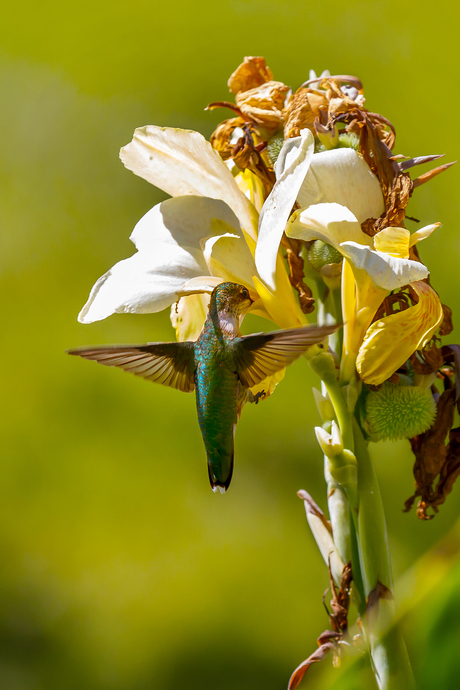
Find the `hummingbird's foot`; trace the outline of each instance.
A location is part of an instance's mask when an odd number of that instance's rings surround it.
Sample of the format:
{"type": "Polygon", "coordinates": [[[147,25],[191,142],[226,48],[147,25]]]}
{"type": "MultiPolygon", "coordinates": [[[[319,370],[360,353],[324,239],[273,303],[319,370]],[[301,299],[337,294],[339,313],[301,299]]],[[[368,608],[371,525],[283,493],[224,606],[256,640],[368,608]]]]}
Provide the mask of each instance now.
{"type": "Polygon", "coordinates": [[[260,390],[257,394],[253,395],[253,400],[250,402],[254,402],[256,404],[261,400],[265,398],[266,397],[266,393],[263,389],[261,392],[260,390]]]}

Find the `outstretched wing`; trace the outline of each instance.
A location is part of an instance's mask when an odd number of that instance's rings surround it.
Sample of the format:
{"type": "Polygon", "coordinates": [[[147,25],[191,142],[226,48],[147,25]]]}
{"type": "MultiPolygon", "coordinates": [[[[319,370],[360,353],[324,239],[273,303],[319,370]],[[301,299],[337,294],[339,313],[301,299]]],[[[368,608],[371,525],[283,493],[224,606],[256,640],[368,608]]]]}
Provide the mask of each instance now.
{"type": "Polygon", "coordinates": [[[307,350],[311,345],[319,343],[338,329],[341,325],[330,325],[328,326],[310,326],[256,334],[236,338],[232,341],[234,358],[237,366],[237,371],[239,378],[245,387],[255,386],[268,376],[272,375],[290,364],[307,350]]]}
{"type": "Polygon", "coordinates": [[[110,346],[87,348],[69,349],[68,354],[80,356],[86,359],[96,361],[101,364],[117,367],[149,380],[186,392],[194,391],[195,385],[195,364],[193,342],[182,342],[178,343],[148,343],[144,345],[110,346]]]}

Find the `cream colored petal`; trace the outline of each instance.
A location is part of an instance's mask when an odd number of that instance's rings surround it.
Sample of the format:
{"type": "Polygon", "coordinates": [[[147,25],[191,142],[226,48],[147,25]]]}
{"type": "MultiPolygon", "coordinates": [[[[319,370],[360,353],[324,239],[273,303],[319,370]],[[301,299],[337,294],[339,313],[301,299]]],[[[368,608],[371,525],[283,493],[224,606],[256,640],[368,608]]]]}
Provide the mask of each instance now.
{"type": "Polygon", "coordinates": [[[302,130],[300,137],[287,140],[283,146],[278,159],[276,171],[279,176],[263,207],[260,217],[259,234],[255,255],[257,268],[260,276],[267,286],[274,290],[276,289],[276,269],[278,250],[285,227],[293,206],[296,200],[298,192],[308,170],[313,153],[314,145],[314,139],[310,130],[302,130]]]}
{"type": "Polygon", "coordinates": [[[371,248],[352,242],[345,242],[340,245],[340,250],[346,257],[350,259],[356,268],[364,270],[370,277],[376,286],[384,290],[390,291],[416,281],[425,279],[429,273],[428,269],[421,263],[407,259],[399,259],[384,253],[373,250],[371,248]]]}
{"type": "Polygon", "coordinates": [[[286,228],[286,234],[291,237],[307,241],[319,239],[333,246],[339,251],[341,243],[348,241],[369,245],[373,244],[371,238],[362,232],[360,225],[351,211],[346,207],[337,203],[321,203],[312,205],[305,209],[297,211],[292,215],[286,228]]]}
{"type": "MultiPolygon", "coordinates": [[[[88,323],[105,318],[113,313],[144,313],[160,311],[177,300],[184,283],[192,278],[209,274],[201,249],[200,239],[235,225],[235,234],[239,231],[238,221],[235,215],[225,203],[219,200],[202,197],[187,196],[170,199],[154,207],[136,225],[131,237],[139,252],[129,259],[118,263],[97,281],[85,306],[78,317],[82,323],[88,323]]],[[[239,236],[240,243],[244,243],[244,238],[239,236]]]]}
{"type": "Polygon", "coordinates": [[[160,251],[167,251],[167,246],[176,245],[184,248],[192,247],[198,251],[201,249],[200,241],[211,234],[230,232],[243,237],[237,217],[227,205],[222,201],[207,197],[191,196],[184,196],[167,200],[157,205],[147,212],[136,225],[130,237],[138,251],[148,251],[156,253],[160,251]]]}
{"type": "Polygon", "coordinates": [[[126,167],[139,176],[173,196],[192,195],[205,196],[225,201],[238,217],[244,230],[255,238],[257,234],[258,214],[250,202],[240,190],[231,173],[220,157],[202,135],[196,132],[172,128],[163,128],[149,125],[135,130],[132,142],[120,150],[120,157],[126,167]]]}
{"type": "Polygon", "coordinates": [[[379,180],[372,172],[360,154],[352,149],[342,148],[313,155],[310,168],[298,195],[297,200],[302,208],[325,202],[335,202],[343,205],[350,209],[360,223],[371,217],[378,218],[384,211],[384,202],[379,180]]]}
{"type": "Polygon", "coordinates": [[[271,320],[281,328],[286,328],[297,327],[305,325],[306,319],[296,304],[297,309],[291,308],[290,304],[280,299],[276,292],[269,289],[257,276],[253,276],[254,285],[271,320]]]}
{"type": "Polygon", "coordinates": [[[356,364],[360,376],[365,383],[372,385],[378,385],[387,379],[412,355],[414,351],[423,347],[430,339],[441,324],[443,317],[443,311],[438,295],[429,285],[423,282],[415,282],[411,286],[419,297],[419,302],[414,306],[381,319],[372,324],[366,334],[359,352],[356,364]]]}
{"type": "Polygon", "coordinates": [[[264,203],[264,188],[260,178],[253,173],[248,169],[244,170],[235,175],[235,180],[239,188],[251,202],[259,213],[260,213],[264,203]]]}
{"type": "Polygon", "coordinates": [[[186,281],[183,285],[178,293],[180,297],[204,293],[210,295],[217,286],[225,280],[222,277],[205,275],[203,276],[199,276],[186,281]]]}
{"type": "Polygon", "coordinates": [[[98,280],[91,291],[88,301],[79,314],[78,321],[86,324],[106,318],[115,313],[147,313],[158,312],[169,306],[178,299],[179,293],[185,281],[190,278],[204,273],[207,269],[202,256],[194,255],[177,246],[170,247],[167,256],[160,251],[156,257],[146,253],[137,253],[128,259],[118,263],[98,280]]]}
{"type": "Polygon", "coordinates": [[[250,389],[254,396],[259,394],[259,400],[263,400],[270,396],[273,392],[279,382],[283,379],[285,375],[286,369],[282,369],[271,376],[266,378],[257,385],[250,388],[250,389]],[[264,395],[260,397],[260,393],[264,393],[264,395]]]}
{"type": "Polygon", "coordinates": [[[431,235],[433,231],[442,226],[440,222],[433,224],[429,225],[414,232],[410,237],[410,242],[409,240],[410,247],[414,246],[417,243],[425,239],[431,235]]]}
{"type": "Polygon", "coordinates": [[[253,282],[252,277],[256,271],[254,260],[248,247],[244,239],[233,234],[227,233],[225,235],[215,236],[202,241],[203,255],[208,267],[210,274],[214,276],[219,276],[226,280],[242,284],[249,288],[253,289],[253,282]]]}
{"type": "Polygon", "coordinates": [[[208,294],[193,294],[180,299],[178,303],[173,304],[171,308],[171,321],[176,333],[177,340],[181,342],[186,341],[194,341],[199,337],[207,315],[210,297],[208,294]]]}
{"type": "Polygon", "coordinates": [[[387,227],[375,234],[374,238],[374,246],[375,250],[385,253],[396,258],[406,259],[409,258],[409,245],[410,233],[407,229],[399,227],[387,227]]]}

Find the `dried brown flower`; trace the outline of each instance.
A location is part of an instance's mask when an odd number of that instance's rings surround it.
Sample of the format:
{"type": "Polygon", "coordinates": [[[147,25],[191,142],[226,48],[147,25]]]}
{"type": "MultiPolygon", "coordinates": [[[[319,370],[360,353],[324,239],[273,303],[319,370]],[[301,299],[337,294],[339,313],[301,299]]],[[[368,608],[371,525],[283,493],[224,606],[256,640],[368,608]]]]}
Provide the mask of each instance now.
{"type": "Polygon", "coordinates": [[[244,60],[232,74],[228,81],[228,86],[230,91],[235,94],[241,91],[246,91],[257,87],[268,81],[273,80],[273,74],[266,64],[264,57],[245,57],[244,60]]]}

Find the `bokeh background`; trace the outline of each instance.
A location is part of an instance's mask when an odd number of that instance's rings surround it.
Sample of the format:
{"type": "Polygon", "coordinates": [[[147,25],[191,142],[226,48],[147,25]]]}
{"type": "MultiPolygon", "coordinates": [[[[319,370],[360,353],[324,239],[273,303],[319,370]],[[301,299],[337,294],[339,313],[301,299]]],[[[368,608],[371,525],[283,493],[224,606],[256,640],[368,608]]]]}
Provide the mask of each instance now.
{"type": "MultiPolygon", "coordinates": [[[[329,625],[320,599],[328,584],[327,573],[309,533],[296,491],[305,487],[325,507],[321,460],[312,432],[318,420],[310,389],[315,380],[304,363],[295,363],[269,402],[245,408],[236,439],[236,472],[228,495],[215,495],[210,491],[193,398],[66,355],[64,349],[81,345],[174,339],[167,313],[143,316],[119,315],[86,327],[75,320],[95,279],[134,250],[127,238],[139,217],[166,196],[123,168],[117,150],[131,140],[133,129],[146,123],[191,128],[208,136],[225,113],[203,111],[209,101],[228,98],[226,79],[246,55],[264,55],[276,78],[297,88],[311,69],[360,75],[370,109],[386,115],[397,127],[397,152],[407,155],[445,153],[448,161],[459,157],[457,72],[459,11],[457,3],[351,1],[320,3],[236,0],[71,2],[27,1],[3,7],[0,45],[1,143],[1,252],[2,380],[0,500],[0,687],[4,690],[145,690],[149,689],[262,690],[284,688],[292,669],[315,649],[317,636],[329,625]]],[[[406,442],[372,448],[386,508],[400,611],[421,688],[456,688],[460,672],[458,520],[459,486],[434,520],[425,524],[401,510],[414,485],[406,442]]],[[[444,227],[420,249],[442,298],[459,314],[459,170],[456,166],[416,192],[408,211],[426,224],[440,220],[444,227]]],[[[328,661],[311,669],[304,687],[373,687],[361,661],[341,676],[328,661]]],[[[260,329],[260,322],[246,320],[246,332],[260,329]]]]}

